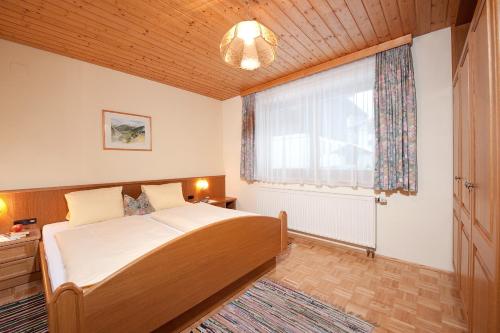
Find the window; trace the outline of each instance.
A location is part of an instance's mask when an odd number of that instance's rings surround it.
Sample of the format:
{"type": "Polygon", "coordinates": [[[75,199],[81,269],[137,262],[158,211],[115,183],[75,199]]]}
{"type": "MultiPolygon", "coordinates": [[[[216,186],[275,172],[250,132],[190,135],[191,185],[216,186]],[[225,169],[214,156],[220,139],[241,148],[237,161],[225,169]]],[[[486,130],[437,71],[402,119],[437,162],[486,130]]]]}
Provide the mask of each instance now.
{"type": "Polygon", "coordinates": [[[337,186],[373,187],[374,153],[374,121],[373,94],[375,74],[375,58],[371,57],[264,91],[257,94],[255,103],[255,141],[256,163],[255,170],[256,180],[277,183],[292,183],[337,186]]]}

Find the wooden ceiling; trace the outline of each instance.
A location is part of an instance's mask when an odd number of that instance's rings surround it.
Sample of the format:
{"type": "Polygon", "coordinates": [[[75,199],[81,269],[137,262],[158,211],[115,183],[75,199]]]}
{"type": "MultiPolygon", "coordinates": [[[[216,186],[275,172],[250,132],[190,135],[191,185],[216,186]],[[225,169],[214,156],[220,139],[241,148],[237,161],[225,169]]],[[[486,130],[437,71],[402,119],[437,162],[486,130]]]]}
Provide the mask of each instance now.
{"type": "Polygon", "coordinates": [[[222,100],[238,95],[244,90],[294,72],[410,33],[416,36],[449,26],[455,23],[460,0],[205,0],[0,0],[0,38],[24,44],[149,79],[222,100]],[[229,67],[220,59],[219,44],[224,33],[236,22],[253,17],[275,32],[279,39],[278,58],[271,66],[250,72],[229,67]]]}

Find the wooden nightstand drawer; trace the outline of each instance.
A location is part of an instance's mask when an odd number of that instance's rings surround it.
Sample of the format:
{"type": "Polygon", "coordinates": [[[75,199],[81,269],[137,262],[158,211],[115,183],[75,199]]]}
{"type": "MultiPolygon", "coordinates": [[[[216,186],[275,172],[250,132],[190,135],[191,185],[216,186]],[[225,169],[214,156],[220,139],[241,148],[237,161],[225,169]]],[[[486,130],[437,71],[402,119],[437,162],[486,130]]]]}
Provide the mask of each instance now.
{"type": "Polygon", "coordinates": [[[30,257],[34,257],[36,253],[37,249],[36,250],[37,242],[28,242],[15,244],[7,246],[0,248],[0,263],[3,263],[17,260],[30,257]]]}
{"type": "Polygon", "coordinates": [[[0,264],[0,281],[6,280],[27,274],[35,272],[37,268],[34,256],[29,258],[27,258],[9,262],[0,264]]]}

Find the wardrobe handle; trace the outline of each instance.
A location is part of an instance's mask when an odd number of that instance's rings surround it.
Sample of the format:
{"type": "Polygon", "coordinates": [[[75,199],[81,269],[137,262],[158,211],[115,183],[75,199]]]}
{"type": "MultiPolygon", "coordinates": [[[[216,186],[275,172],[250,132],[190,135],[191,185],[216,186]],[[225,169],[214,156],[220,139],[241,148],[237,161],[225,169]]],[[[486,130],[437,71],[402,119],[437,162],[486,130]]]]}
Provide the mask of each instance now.
{"type": "Polygon", "coordinates": [[[456,180],[460,180],[463,178],[459,176],[455,176],[454,179],[456,180]]]}
{"type": "Polygon", "coordinates": [[[467,180],[466,182],[465,180],[464,186],[469,190],[475,187],[475,186],[476,185],[471,182],[467,180]]]}

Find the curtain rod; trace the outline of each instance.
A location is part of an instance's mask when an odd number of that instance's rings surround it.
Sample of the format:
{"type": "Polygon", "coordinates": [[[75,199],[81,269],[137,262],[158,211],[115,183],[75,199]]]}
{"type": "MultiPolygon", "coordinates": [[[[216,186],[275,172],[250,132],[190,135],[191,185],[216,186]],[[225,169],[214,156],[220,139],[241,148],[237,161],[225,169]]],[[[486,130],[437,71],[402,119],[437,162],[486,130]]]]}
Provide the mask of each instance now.
{"type": "Polygon", "coordinates": [[[279,78],[256,86],[245,90],[241,91],[240,95],[243,96],[258,92],[298,79],[311,75],[361,59],[371,56],[377,53],[407,44],[412,44],[412,34],[407,34],[407,35],[369,47],[365,49],[348,54],[325,62],[308,68],[303,69],[279,78]]]}

